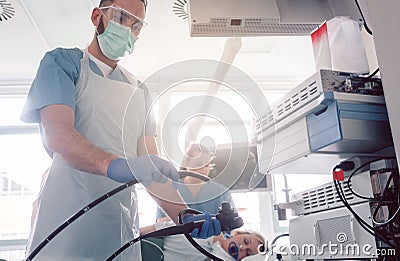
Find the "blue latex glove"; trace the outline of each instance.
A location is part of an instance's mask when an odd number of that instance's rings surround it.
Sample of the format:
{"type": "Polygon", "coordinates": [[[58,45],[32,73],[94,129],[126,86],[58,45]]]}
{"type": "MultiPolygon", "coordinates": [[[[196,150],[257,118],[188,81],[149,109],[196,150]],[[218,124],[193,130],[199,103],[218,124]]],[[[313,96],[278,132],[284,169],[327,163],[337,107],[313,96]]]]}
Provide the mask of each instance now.
{"type": "MultiPolygon", "coordinates": [[[[163,159],[156,155],[149,155],[143,156],[127,159],[118,158],[112,161],[109,166],[107,170],[107,176],[113,180],[119,182],[125,183],[135,179],[146,186],[150,185],[150,183],[154,181],[160,183],[165,183],[169,178],[176,182],[179,178],[179,175],[175,167],[170,162],[163,159]]],[[[176,189],[176,183],[174,182],[174,186],[176,189]]]]}
{"type": "Polygon", "coordinates": [[[195,238],[200,238],[204,239],[212,236],[216,236],[221,234],[221,226],[219,220],[210,216],[209,212],[204,212],[203,214],[191,215],[193,214],[185,215],[183,218],[183,223],[186,223],[198,221],[204,221],[204,222],[200,230],[196,227],[190,234],[191,236],[195,238]]]}

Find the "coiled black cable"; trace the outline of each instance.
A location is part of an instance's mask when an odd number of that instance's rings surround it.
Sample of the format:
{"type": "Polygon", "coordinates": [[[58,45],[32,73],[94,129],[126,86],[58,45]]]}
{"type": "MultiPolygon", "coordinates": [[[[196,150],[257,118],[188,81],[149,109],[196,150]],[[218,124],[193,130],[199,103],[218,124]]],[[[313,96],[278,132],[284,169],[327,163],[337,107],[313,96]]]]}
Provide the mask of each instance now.
{"type": "Polygon", "coordinates": [[[396,186],[397,192],[397,202],[399,206],[393,215],[385,221],[383,222],[376,221],[376,217],[380,208],[381,208],[386,194],[389,188],[390,183],[394,176],[394,175],[398,176],[398,170],[394,170],[390,175],[386,183],[385,187],[383,191],[380,199],[374,211],[372,220],[375,225],[380,226],[385,226],[393,222],[400,212],[400,189],[396,186]]]}
{"type": "Polygon", "coordinates": [[[386,238],[376,231],[374,231],[374,228],[360,217],[352,208],[348,203],[345,197],[343,190],[339,181],[334,180],[334,184],[336,189],[337,194],[342,202],[348,210],[352,213],[354,217],[363,229],[370,234],[388,245],[392,247],[396,246],[386,239],[386,238]]]}
{"type": "Polygon", "coordinates": [[[58,227],[47,237],[35,248],[25,260],[26,261],[31,261],[46,245],[62,231],[81,216],[102,202],[117,193],[139,182],[137,180],[133,180],[120,186],[105,194],[92,202],[83,208],[58,227]]]}
{"type": "MultiPolygon", "coordinates": [[[[225,261],[215,256],[207,251],[203,248],[193,239],[189,233],[191,232],[191,231],[188,233],[184,233],[184,235],[191,244],[200,252],[212,260],[217,261],[225,261]]],[[[179,215],[178,220],[180,224],[183,224],[183,216],[188,213],[191,214],[200,214],[202,213],[198,211],[193,209],[186,209],[188,210],[184,210],[180,211],[179,215]]]]}
{"type": "Polygon", "coordinates": [[[387,156],[385,157],[380,157],[362,164],[358,167],[352,171],[352,172],[348,177],[347,181],[347,186],[350,192],[354,195],[360,198],[368,200],[374,200],[374,198],[364,196],[359,194],[354,191],[353,190],[350,184],[352,177],[360,170],[370,164],[374,162],[375,162],[386,159],[396,159],[396,157],[392,156],[387,156]]]}
{"type": "MultiPolygon", "coordinates": [[[[143,239],[150,237],[158,237],[181,234],[184,234],[190,243],[200,252],[211,259],[217,261],[225,261],[210,253],[201,247],[190,235],[194,228],[202,229],[201,228],[204,222],[200,220],[201,221],[195,221],[183,223],[183,216],[186,214],[203,214],[202,212],[192,209],[188,208],[180,211],[179,213],[178,220],[180,224],[175,226],[169,227],[148,233],[140,236],[130,241],[125,244],[105,260],[111,261],[120,254],[128,248],[137,242],[143,239]]],[[[231,230],[243,226],[243,221],[235,212],[232,216],[230,205],[230,202],[223,202],[221,207],[217,215],[214,217],[219,220],[221,224],[221,228],[227,229],[231,230]]]]}

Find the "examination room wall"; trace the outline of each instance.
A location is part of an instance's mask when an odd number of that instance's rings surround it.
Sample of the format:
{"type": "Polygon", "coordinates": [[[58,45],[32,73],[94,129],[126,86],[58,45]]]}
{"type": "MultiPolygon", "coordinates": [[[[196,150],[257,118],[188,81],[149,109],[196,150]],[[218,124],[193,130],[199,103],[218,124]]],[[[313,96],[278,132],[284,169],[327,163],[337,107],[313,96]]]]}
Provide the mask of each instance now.
{"type": "MultiPolygon", "coordinates": [[[[10,111],[10,113],[4,114],[0,117],[0,164],[1,168],[0,175],[0,209],[4,209],[0,217],[0,257],[9,260],[22,260],[24,256],[24,249],[29,233],[33,203],[39,192],[42,175],[50,165],[51,161],[44,149],[39,136],[37,126],[20,122],[19,117],[26,94],[13,94],[11,95],[2,95],[0,99],[0,106],[2,111],[10,111]]],[[[270,219],[273,215],[262,212],[269,208],[262,205],[265,200],[260,201],[260,192],[239,192],[233,194],[237,209],[244,220],[247,228],[258,230],[263,230],[265,225],[270,228],[270,222],[264,219],[270,219]]],[[[153,223],[155,219],[156,204],[144,190],[138,188],[140,224],[144,226],[153,223]]],[[[284,94],[290,87],[286,82],[286,89],[272,89],[264,91],[270,102],[276,100],[284,94]]],[[[190,96],[198,94],[198,90],[193,91],[177,92],[173,94],[171,106],[190,96]]],[[[214,121],[210,120],[205,122],[202,133],[218,133],[218,124],[214,121]]],[[[223,144],[227,142],[226,135],[223,133],[214,137],[217,144],[223,144]]],[[[231,93],[221,93],[222,97],[231,103],[238,99],[231,93]]],[[[248,130],[250,133],[250,115],[244,115],[248,130]]],[[[157,108],[156,116],[160,115],[161,108],[157,108]]],[[[277,224],[284,228],[286,224],[277,224]]]]}

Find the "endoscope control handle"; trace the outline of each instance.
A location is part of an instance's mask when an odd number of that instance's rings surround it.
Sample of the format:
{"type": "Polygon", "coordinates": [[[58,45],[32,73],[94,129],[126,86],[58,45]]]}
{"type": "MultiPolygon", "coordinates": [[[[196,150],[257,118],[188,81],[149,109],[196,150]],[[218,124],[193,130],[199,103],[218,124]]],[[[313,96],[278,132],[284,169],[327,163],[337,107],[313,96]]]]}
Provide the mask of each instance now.
{"type": "MultiPolygon", "coordinates": [[[[212,218],[215,218],[219,220],[221,227],[221,231],[228,232],[234,229],[241,227],[244,223],[242,218],[238,216],[238,213],[234,211],[235,210],[231,207],[230,202],[226,201],[224,201],[219,208],[218,213],[212,218]]],[[[193,229],[197,228],[201,229],[203,223],[203,219],[198,221],[194,221],[193,224],[193,229]]]]}
{"type": "Polygon", "coordinates": [[[241,227],[244,223],[242,218],[238,216],[238,213],[234,211],[235,210],[231,207],[230,202],[226,201],[223,201],[219,209],[218,213],[216,217],[220,222],[222,231],[230,231],[237,228],[241,227]]]}
{"type": "MultiPolygon", "coordinates": [[[[221,226],[221,231],[230,231],[239,227],[243,226],[243,222],[242,218],[239,217],[234,220],[230,221],[223,219],[222,220],[218,218],[218,215],[217,217],[213,217],[213,218],[217,218],[220,222],[221,226]]],[[[198,221],[194,221],[183,224],[185,225],[180,225],[180,233],[184,234],[190,232],[194,229],[197,228],[200,230],[203,226],[204,220],[200,220],[198,221]]]]}

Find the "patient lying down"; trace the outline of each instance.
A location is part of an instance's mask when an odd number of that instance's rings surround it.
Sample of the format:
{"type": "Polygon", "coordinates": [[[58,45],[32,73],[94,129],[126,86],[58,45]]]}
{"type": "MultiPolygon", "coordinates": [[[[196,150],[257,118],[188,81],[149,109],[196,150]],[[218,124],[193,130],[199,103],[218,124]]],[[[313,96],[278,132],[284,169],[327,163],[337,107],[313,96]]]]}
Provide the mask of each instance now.
{"type": "MultiPolygon", "coordinates": [[[[230,261],[241,260],[245,261],[250,260],[264,260],[267,249],[267,242],[261,233],[237,229],[232,231],[230,238],[223,235],[215,236],[205,239],[195,239],[205,250],[222,259],[225,261],[230,261]]],[[[209,260],[206,256],[201,253],[190,244],[184,235],[165,236],[163,242],[163,249],[164,261],[186,261],[190,258],[190,261],[200,261],[209,260]]],[[[145,234],[155,230],[161,229],[175,224],[171,222],[165,221],[163,222],[159,222],[153,225],[141,228],[141,235],[145,234]]],[[[142,260],[146,260],[145,255],[142,260]]]]}

